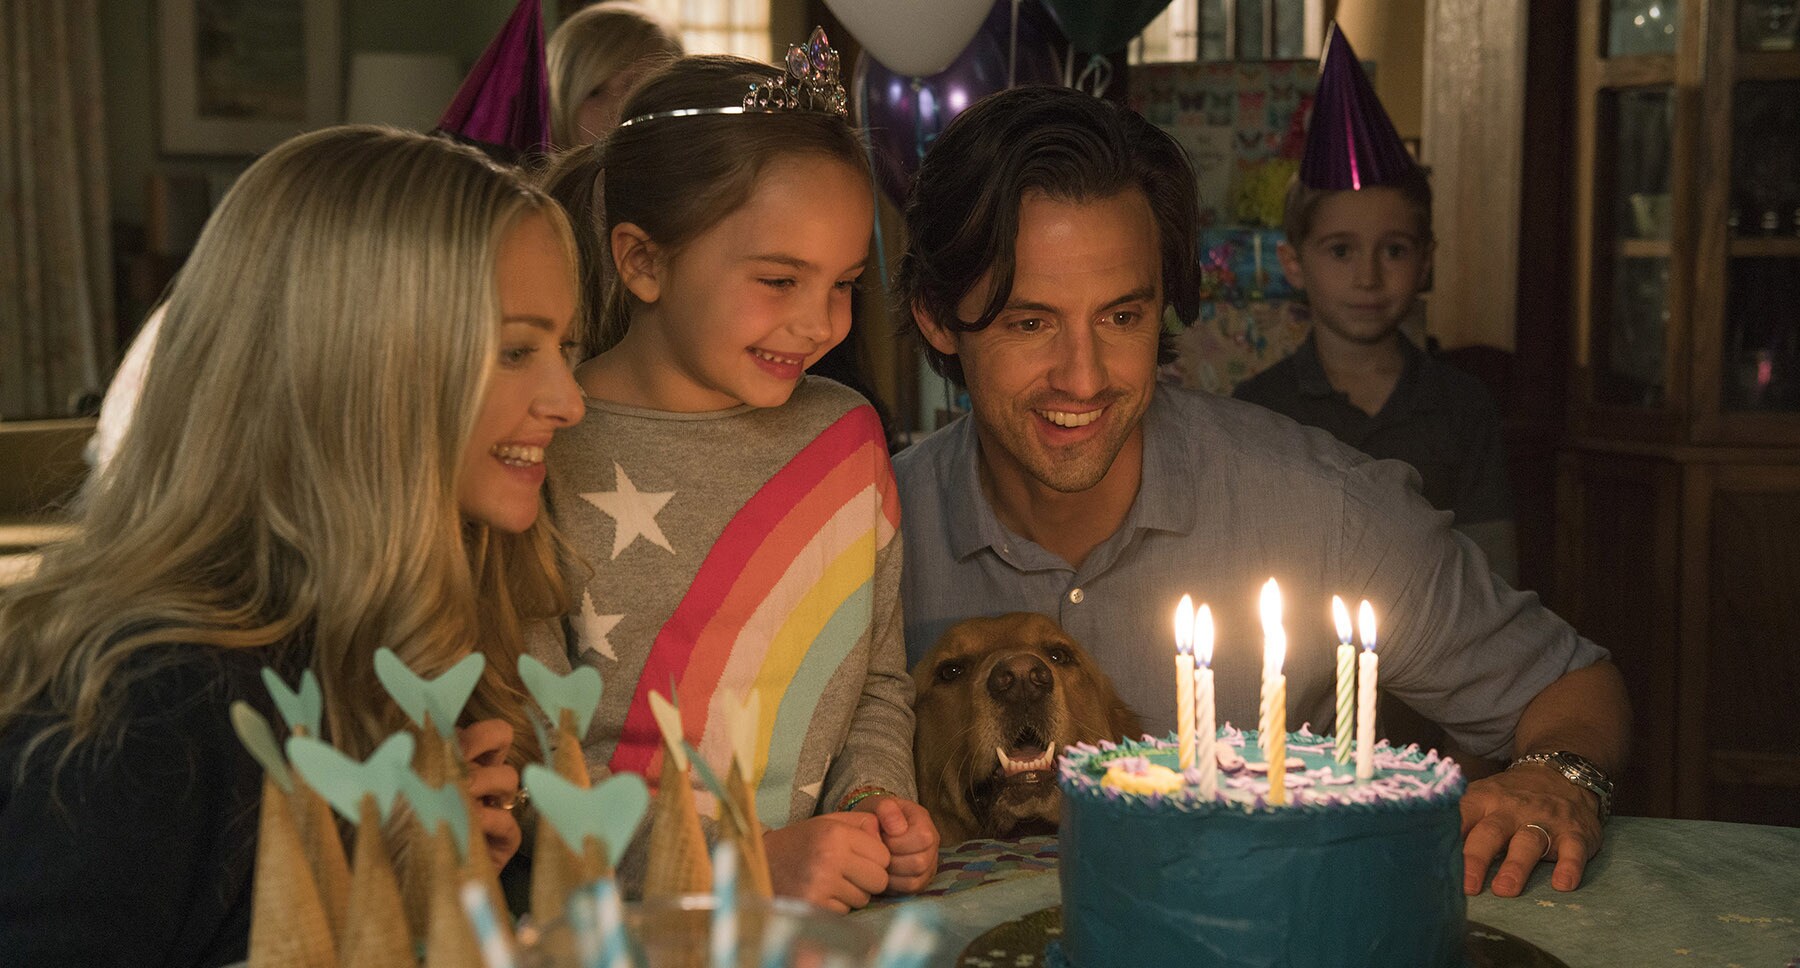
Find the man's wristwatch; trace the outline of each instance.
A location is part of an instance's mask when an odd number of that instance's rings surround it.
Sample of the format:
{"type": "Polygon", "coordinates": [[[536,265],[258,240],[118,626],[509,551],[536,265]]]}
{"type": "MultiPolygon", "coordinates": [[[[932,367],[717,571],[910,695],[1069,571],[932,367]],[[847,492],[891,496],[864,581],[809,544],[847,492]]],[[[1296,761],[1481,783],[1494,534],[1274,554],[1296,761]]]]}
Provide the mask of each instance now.
{"type": "Polygon", "coordinates": [[[1614,790],[1614,784],[1604,771],[1583,756],[1570,751],[1553,751],[1526,754],[1515,759],[1511,766],[1527,763],[1543,763],[1558,771],[1571,782],[1594,793],[1598,799],[1600,820],[1604,821],[1609,817],[1614,790]]]}

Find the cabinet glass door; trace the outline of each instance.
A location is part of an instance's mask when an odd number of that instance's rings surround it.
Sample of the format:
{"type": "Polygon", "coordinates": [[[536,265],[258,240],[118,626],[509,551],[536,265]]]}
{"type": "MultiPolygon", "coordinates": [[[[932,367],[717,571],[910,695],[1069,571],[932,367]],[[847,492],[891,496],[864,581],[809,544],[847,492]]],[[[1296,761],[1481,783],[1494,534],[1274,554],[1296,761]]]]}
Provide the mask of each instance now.
{"type": "Polygon", "coordinates": [[[1721,382],[1723,405],[1732,410],[1800,412],[1800,81],[1740,82],[1733,93],[1732,175],[1727,290],[1721,382]]]}
{"type": "Polygon", "coordinates": [[[1674,116],[1670,89],[1661,87],[1602,92],[1602,141],[1611,157],[1597,177],[1597,249],[1593,296],[1595,301],[1590,346],[1596,403],[1652,408],[1663,406],[1666,390],[1671,202],[1669,162],[1674,116]]]}
{"type": "Polygon", "coordinates": [[[1673,53],[1676,49],[1679,0],[1614,0],[1609,4],[1605,56],[1612,57],[1673,53]]]}

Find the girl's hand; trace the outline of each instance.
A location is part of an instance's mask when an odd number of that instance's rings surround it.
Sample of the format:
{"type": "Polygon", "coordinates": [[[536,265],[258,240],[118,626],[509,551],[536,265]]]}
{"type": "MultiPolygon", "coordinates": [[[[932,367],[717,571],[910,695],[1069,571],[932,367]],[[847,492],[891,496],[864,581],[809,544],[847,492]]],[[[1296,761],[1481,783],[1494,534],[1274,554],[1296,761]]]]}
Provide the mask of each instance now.
{"type": "Polygon", "coordinates": [[[887,889],[890,854],[882,842],[876,817],[858,811],[815,816],[779,829],[767,831],[764,835],[774,893],[778,896],[797,897],[838,914],[866,906],[872,896],[887,889]]]}
{"type": "Polygon", "coordinates": [[[878,819],[880,835],[891,856],[887,869],[889,880],[887,891],[892,894],[913,894],[927,887],[937,872],[940,837],[928,812],[919,804],[898,796],[878,795],[859,801],[853,810],[873,814],[878,819]]]}
{"type": "Polygon", "coordinates": [[[483,834],[496,870],[504,867],[519,849],[522,839],[522,832],[512,811],[519,798],[520,784],[518,772],[505,761],[514,737],[512,727],[503,720],[489,719],[475,722],[457,730],[462,753],[468,768],[469,793],[477,807],[475,821],[483,834]]]}

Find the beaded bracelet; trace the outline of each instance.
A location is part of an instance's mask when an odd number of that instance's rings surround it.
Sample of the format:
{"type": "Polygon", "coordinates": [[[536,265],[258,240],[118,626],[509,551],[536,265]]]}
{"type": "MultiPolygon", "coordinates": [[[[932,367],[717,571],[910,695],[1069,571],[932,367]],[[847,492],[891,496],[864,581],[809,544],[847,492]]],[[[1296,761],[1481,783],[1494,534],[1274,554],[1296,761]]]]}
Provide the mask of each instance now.
{"type": "Polygon", "coordinates": [[[857,804],[866,799],[877,796],[899,796],[893,792],[878,786],[864,786],[852,790],[841,802],[838,808],[839,812],[846,812],[855,808],[857,804]]]}

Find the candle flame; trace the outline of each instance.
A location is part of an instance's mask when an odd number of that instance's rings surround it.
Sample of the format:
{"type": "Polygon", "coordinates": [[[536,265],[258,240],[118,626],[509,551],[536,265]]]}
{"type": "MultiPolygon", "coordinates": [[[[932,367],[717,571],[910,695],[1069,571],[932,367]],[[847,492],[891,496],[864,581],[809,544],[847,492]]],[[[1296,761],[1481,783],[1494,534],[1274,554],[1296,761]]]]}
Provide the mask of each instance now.
{"type": "Polygon", "coordinates": [[[1376,643],[1376,623],[1373,610],[1367,599],[1361,601],[1358,613],[1360,637],[1365,650],[1374,651],[1376,643]]]}
{"type": "Polygon", "coordinates": [[[1174,627],[1175,643],[1178,654],[1187,655],[1192,654],[1194,639],[1194,610],[1191,595],[1183,595],[1174,612],[1174,627]]]}
{"type": "Polygon", "coordinates": [[[1272,577],[1262,588],[1260,606],[1265,641],[1264,668],[1265,677],[1272,677],[1279,674],[1285,658],[1286,642],[1285,633],[1281,624],[1282,600],[1278,584],[1272,577]]]}
{"type": "Polygon", "coordinates": [[[1331,607],[1338,637],[1341,644],[1347,645],[1351,644],[1353,632],[1351,616],[1347,607],[1340,596],[1334,595],[1331,600],[1331,607]]]}
{"type": "Polygon", "coordinates": [[[1214,626],[1210,607],[1202,603],[1195,618],[1195,651],[1202,666],[1210,666],[1214,648],[1214,626]]]}

